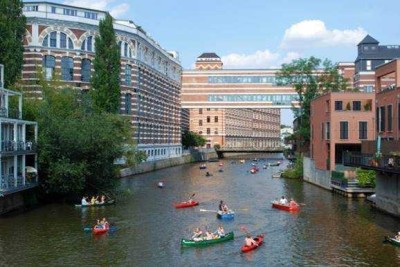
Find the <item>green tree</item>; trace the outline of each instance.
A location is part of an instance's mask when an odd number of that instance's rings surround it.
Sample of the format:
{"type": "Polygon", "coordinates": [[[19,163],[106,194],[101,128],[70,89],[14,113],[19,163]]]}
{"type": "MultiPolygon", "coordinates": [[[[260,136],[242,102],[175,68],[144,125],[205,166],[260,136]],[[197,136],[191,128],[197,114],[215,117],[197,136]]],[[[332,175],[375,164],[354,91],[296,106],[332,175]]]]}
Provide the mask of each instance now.
{"type": "Polygon", "coordinates": [[[43,91],[43,99],[39,101],[32,99],[24,99],[27,112],[23,115],[38,122],[39,130],[38,140],[39,154],[39,169],[43,186],[47,193],[66,196],[77,194],[81,195],[85,192],[94,192],[114,189],[118,183],[119,167],[114,164],[115,159],[124,157],[130,161],[139,158],[138,153],[133,151],[135,147],[131,140],[132,133],[129,123],[122,117],[117,114],[94,112],[90,95],[66,88],[62,89],[48,88],[44,86],[43,91]]]}
{"type": "Polygon", "coordinates": [[[5,86],[6,88],[14,84],[16,80],[20,77],[23,61],[23,39],[25,32],[26,19],[22,12],[23,3],[19,0],[0,0],[0,64],[4,64],[5,70],[4,69],[5,86]]]}
{"type": "Polygon", "coordinates": [[[291,63],[283,64],[280,71],[277,76],[277,83],[281,85],[286,84],[292,85],[298,95],[298,97],[300,108],[292,108],[296,119],[298,119],[298,128],[294,134],[297,140],[303,141],[306,145],[310,140],[310,120],[311,102],[319,95],[326,92],[335,92],[349,90],[348,82],[340,75],[336,66],[326,59],[322,63],[322,69],[321,66],[321,59],[312,57],[293,60],[291,63]]]}
{"type": "Polygon", "coordinates": [[[185,131],[182,136],[182,144],[185,148],[192,147],[201,147],[205,145],[206,143],[206,139],[202,136],[194,132],[190,131],[185,131]]]}
{"type": "Polygon", "coordinates": [[[99,22],[99,34],[95,39],[96,48],[95,57],[93,62],[94,68],[94,73],[91,80],[92,88],[91,92],[95,108],[99,111],[103,111],[111,113],[118,113],[120,105],[120,89],[119,84],[120,62],[120,51],[117,43],[113,26],[113,19],[108,13],[105,18],[99,22]]]}

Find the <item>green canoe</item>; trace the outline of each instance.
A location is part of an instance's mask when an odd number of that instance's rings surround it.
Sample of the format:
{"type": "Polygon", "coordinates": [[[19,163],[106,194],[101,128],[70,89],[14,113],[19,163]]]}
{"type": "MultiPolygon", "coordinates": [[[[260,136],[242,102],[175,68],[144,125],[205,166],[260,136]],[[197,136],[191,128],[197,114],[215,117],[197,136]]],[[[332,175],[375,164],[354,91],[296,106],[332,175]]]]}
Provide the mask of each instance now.
{"type": "Polygon", "coordinates": [[[111,205],[115,204],[115,200],[111,200],[104,202],[105,203],[90,205],[84,205],[76,204],[75,207],[79,208],[94,207],[98,207],[111,205]]]}
{"type": "Polygon", "coordinates": [[[386,236],[385,238],[385,242],[386,241],[396,246],[399,246],[400,248],[400,241],[395,239],[395,238],[390,237],[386,236]]]}
{"type": "Polygon", "coordinates": [[[181,242],[181,246],[184,247],[197,247],[206,246],[214,244],[223,242],[234,239],[234,233],[232,232],[230,232],[225,235],[225,236],[215,239],[208,240],[196,241],[189,239],[182,239],[181,242]]]}

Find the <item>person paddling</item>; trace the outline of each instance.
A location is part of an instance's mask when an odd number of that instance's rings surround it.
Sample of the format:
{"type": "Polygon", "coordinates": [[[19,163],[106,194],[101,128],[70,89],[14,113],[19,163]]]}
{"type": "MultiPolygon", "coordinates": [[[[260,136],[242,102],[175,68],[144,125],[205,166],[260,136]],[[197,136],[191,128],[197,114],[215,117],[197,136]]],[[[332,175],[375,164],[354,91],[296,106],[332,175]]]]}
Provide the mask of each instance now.
{"type": "Polygon", "coordinates": [[[195,228],[192,236],[192,240],[197,241],[199,241],[203,240],[203,236],[202,238],[203,233],[199,228],[195,228]]]}
{"type": "Polygon", "coordinates": [[[294,208],[299,206],[299,204],[297,202],[296,203],[292,197],[289,203],[289,206],[294,208]]]}
{"type": "Polygon", "coordinates": [[[255,246],[253,245],[258,246],[257,242],[253,239],[249,233],[246,236],[245,241],[245,245],[249,247],[253,246],[255,246]]]}
{"type": "Polygon", "coordinates": [[[84,206],[90,205],[91,204],[87,201],[87,197],[84,196],[81,201],[81,205],[84,206]]]}

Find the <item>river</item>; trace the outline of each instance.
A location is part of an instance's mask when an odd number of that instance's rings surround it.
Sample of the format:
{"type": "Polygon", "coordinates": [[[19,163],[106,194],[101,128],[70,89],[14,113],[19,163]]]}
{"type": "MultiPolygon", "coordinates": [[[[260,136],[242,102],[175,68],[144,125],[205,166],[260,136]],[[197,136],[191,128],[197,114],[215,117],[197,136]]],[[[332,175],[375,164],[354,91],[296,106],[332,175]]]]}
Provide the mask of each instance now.
{"type": "Polygon", "coordinates": [[[382,242],[385,235],[391,235],[400,229],[399,220],[375,210],[364,200],[348,199],[302,181],[273,178],[271,173],[282,167],[262,169],[266,159],[259,159],[260,172],[250,175],[251,159],[242,165],[236,160],[226,159],[222,161],[224,172],[218,172],[218,162],[207,163],[207,170],[199,170],[199,164],[189,164],[161,170],[121,180],[123,185],[131,191],[131,195],[124,196],[113,206],[80,209],[70,205],[54,204],[43,206],[24,213],[0,218],[0,266],[400,266],[400,249],[382,242]],[[215,230],[221,223],[227,231],[235,231],[235,240],[202,248],[180,248],[180,239],[190,237],[194,227],[215,230]],[[104,216],[119,228],[116,232],[95,237],[90,233],[83,232],[83,227],[104,216]],[[253,234],[266,233],[265,243],[255,251],[245,254],[239,252],[244,239],[243,226],[253,234]],[[298,213],[290,213],[271,208],[270,201],[281,196],[285,195],[305,204],[298,213]],[[237,211],[233,221],[222,221],[217,219],[214,212],[200,211],[200,209],[216,210],[220,200],[225,200],[229,207],[237,211]],[[187,198],[194,193],[200,205],[194,208],[175,209],[172,204],[187,198]],[[166,184],[163,189],[157,188],[157,182],[162,180],[166,184]],[[211,172],[213,177],[205,177],[205,171],[211,172]]]}

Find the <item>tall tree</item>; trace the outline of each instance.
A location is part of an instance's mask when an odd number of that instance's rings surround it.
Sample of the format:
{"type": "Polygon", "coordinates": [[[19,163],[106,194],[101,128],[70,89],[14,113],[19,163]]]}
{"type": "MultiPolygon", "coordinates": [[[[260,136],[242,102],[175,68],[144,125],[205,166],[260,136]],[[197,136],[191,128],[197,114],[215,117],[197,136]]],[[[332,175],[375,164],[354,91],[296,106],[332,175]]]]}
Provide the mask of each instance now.
{"type": "Polygon", "coordinates": [[[14,84],[19,77],[21,73],[23,61],[23,39],[25,32],[26,19],[22,12],[23,3],[19,0],[0,0],[0,64],[4,64],[5,70],[5,87],[7,87],[14,84]]]}
{"type": "Polygon", "coordinates": [[[116,41],[115,32],[113,26],[113,19],[108,13],[105,18],[99,22],[99,34],[95,39],[96,50],[95,54],[95,58],[93,62],[94,66],[94,73],[91,82],[92,86],[92,90],[91,92],[95,107],[99,111],[104,111],[110,113],[118,113],[120,104],[120,89],[119,85],[120,63],[120,50],[116,41]]]}
{"type": "Polygon", "coordinates": [[[277,76],[278,84],[287,84],[292,85],[298,95],[300,108],[293,108],[293,110],[295,117],[299,122],[297,131],[294,133],[297,139],[308,143],[310,139],[310,113],[312,100],[322,93],[343,91],[345,90],[349,90],[347,80],[340,75],[336,66],[330,61],[326,59],[322,62],[320,58],[311,57],[309,58],[302,58],[294,60],[290,63],[286,64],[282,64],[281,70],[277,76]]]}

